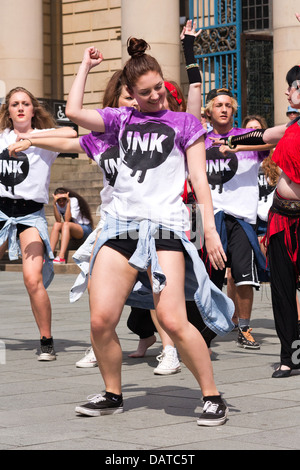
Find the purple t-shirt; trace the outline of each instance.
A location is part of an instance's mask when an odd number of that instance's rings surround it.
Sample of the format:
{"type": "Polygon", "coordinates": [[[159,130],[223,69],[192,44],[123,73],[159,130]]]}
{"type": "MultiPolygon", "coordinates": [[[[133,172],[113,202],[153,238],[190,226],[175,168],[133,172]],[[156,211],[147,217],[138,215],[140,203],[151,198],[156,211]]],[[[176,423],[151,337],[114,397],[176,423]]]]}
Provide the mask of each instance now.
{"type": "Polygon", "coordinates": [[[115,182],[112,200],[106,207],[106,211],[116,218],[124,220],[141,220],[146,218],[163,226],[177,230],[189,230],[188,212],[181,198],[187,173],[185,153],[188,147],[206,133],[199,121],[193,116],[187,113],[177,113],[166,110],[155,113],[143,114],[132,108],[122,107],[120,108],[106,108],[97,110],[105,122],[105,133],[113,134],[118,137],[121,164],[118,168],[118,176],[115,182]]]}
{"type": "Polygon", "coordinates": [[[206,149],[206,160],[208,181],[211,187],[214,210],[215,213],[221,210],[230,215],[244,220],[249,223],[256,224],[259,195],[258,178],[259,167],[262,161],[270,152],[247,151],[243,151],[235,153],[229,153],[225,156],[219,152],[218,147],[214,146],[209,137],[218,138],[223,138],[232,135],[239,135],[251,131],[251,129],[232,128],[227,134],[216,134],[212,131],[208,133],[205,141],[206,149]]]}
{"type": "Polygon", "coordinates": [[[105,133],[92,132],[79,138],[80,144],[82,148],[89,158],[93,159],[98,165],[102,171],[103,175],[103,188],[100,193],[101,201],[101,218],[103,218],[103,212],[106,206],[111,202],[114,185],[118,174],[118,168],[121,162],[119,155],[119,149],[117,137],[113,134],[105,133]]]}

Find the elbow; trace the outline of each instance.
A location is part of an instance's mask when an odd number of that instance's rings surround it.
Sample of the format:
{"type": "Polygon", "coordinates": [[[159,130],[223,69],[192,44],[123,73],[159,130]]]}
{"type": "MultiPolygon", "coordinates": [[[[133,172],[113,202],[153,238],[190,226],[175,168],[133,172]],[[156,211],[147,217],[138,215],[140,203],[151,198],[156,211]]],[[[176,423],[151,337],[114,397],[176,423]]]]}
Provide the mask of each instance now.
{"type": "Polygon", "coordinates": [[[78,135],[76,131],[73,127],[70,127],[70,138],[76,138],[78,135]]]}
{"type": "Polygon", "coordinates": [[[67,102],[65,111],[65,115],[72,121],[76,123],[76,119],[78,118],[78,114],[74,108],[72,110],[72,106],[67,102]]]}
{"type": "Polygon", "coordinates": [[[68,105],[67,103],[65,111],[65,115],[72,121],[74,120],[75,115],[74,111],[72,111],[68,105]]]}

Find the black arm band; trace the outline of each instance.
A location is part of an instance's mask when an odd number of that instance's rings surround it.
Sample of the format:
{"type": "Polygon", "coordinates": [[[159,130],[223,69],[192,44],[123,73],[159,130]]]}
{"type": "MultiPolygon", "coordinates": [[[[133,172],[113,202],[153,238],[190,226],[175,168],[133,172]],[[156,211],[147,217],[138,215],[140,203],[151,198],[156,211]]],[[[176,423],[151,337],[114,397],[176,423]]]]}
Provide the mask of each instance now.
{"type": "Polygon", "coordinates": [[[182,41],[183,49],[185,58],[186,66],[187,73],[190,84],[195,83],[202,82],[201,74],[199,68],[199,66],[195,58],[194,53],[194,45],[195,37],[191,35],[185,35],[182,41]]]}
{"type": "Polygon", "coordinates": [[[245,134],[233,136],[228,137],[227,142],[227,143],[230,148],[234,148],[238,145],[255,146],[261,145],[265,145],[266,144],[263,139],[263,135],[265,131],[265,129],[257,129],[245,134]]]}

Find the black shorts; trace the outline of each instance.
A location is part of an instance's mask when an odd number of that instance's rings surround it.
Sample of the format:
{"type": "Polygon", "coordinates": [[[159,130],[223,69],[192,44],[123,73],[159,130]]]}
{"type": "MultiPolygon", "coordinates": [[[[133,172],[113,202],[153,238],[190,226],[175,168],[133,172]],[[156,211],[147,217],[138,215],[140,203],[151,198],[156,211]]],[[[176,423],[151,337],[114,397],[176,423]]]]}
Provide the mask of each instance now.
{"type": "MultiPolygon", "coordinates": [[[[104,245],[114,249],[129,258],[132,256],[136,249],[138,240],[138,232],[126,232],[114,238],[109,239],[104,245]]],[[[159,229],[158,233],[154,235],[156,248],[157,251],[161,250],[168,251],[175,251],[184,252],[184,248],[180,238],[178,238],[174,232],[159,229]]]]}
{"type": "Polygon", "coordinates": [[[246,285],[251,285],[255,287],[259,287],[259,283],[254,253],[253,249],[245,232],[239,222],[233,217],[226,215],[225,220],[227,232],[228,245],[227,252],[227,263],[230,268],[231,266],[231,273],[237,286],[246,285]]]}
{"type": "MultiPolygon", "coordinates": [[[[17,199],[13,199],[2,197],[0,197],[0,210],[4,213],[9,217],[18,217],[25,216],[38,211],[43,208],[43,204],[32,200],[17,199]]],[[[17,224],[17,235],[18,235],[30,227],[26,225],[22,224],[17,224]]],[[[6,222],[4,221],[0,221],[0,230],[2,229],[6,222]]]]}

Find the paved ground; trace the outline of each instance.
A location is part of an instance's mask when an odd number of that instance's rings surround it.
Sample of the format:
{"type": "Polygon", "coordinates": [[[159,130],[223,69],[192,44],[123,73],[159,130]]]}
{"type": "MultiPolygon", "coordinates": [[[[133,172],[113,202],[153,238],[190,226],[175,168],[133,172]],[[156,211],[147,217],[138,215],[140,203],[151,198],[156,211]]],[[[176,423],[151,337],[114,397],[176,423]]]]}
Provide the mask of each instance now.
{"type": "Polygon", "coordinates": [[[126,320],[129,311],[126,307],[119,328],[119,334],[123,349],[123,392],[125,400],[125,413],[117,415],[95,418],[79,417],[75,415],[74,408],[76,404],[85,402],[87,395],[103,391],[103,382],[97,369],[79,369],[74,366],[89,345],[89,312],[87,295],[74,305],[68,302],[68,291],[74,280],[74,275],[57,274],[49,290],[53,308],[53,331],[58,358],[53,363],[38,363],[36,356],[38,335],[20,273],[0,272],[0,367],[0,449],[18,450],[104,450],[112,452],[115,459],[123,451],[145,450],[150,452],[188,453],[196,456],[198,450],[294,450],[300,448],[300,375],[295,374],[286,379],[272,379],[271,374],[278,360],[279,344],[274,328],[271,307],[269,285],[264,285],[261,291],[255,293],[252,325],[255,337],[261,344],[260,351],[246,351],[235,347],[236,333],[232,332],[226,338],[215,341],[213,363],[216,382],[228,403],[230,411],[229,419],[225,426],[210,429],[197,426],[196,419],[202,405],[195,380],[184,366],[179,374],[163,377],[153,375],[153,369],[157,363],[156,358],[162,348],[159,341],[149,349],[145,359],[130,359],[127,354],[136,349],[138,338],[127,330],[126,320]]]}

